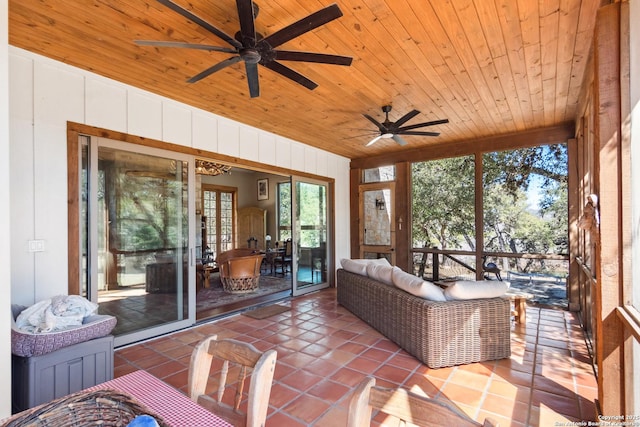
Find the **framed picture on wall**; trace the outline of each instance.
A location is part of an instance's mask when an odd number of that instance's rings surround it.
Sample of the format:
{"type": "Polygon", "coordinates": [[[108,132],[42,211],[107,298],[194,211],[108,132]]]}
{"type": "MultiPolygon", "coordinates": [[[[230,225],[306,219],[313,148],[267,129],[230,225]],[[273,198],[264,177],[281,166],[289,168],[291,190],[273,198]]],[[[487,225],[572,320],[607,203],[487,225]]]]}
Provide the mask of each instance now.
{"type": "Polygon", "coordinates": [[[268,184],[268,180],[266,177],[265,179],[261,179],[257,180],[257,199],[260,200],[268,200],[269,196],[268,191],[269,189],[268,184]]]}

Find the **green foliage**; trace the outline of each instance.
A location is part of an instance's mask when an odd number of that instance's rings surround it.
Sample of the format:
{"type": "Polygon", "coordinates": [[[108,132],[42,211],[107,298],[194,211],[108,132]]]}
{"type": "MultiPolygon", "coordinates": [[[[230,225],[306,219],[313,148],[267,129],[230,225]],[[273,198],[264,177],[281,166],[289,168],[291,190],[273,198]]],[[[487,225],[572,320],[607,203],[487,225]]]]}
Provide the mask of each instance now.
{"type": "MultiPolygon", "coordinates": [[[[564,253],[568,250],[567,217],[567,153],[565,144],[556,144],[515,150],[487,153],[482,156],[483,178],[483,197],[484,250],[491,252],[533,253],[564,253]],[[535,198],[530,200],[529,188],[534,179],[539,188],[535,198]],[[537,200],[537,206],[529,206],[532,200],[537,200]]],[[[475,211],[474,193],[475,167],[473,157],[467,156],[412,164],[412,184],[413,245],[418,248],[426,242],[428,246],[453,249],[459,248],[475,250],[475,211]]],[[[521,271],[531,267],[532,261],[523,260],[519,262],[512,261],[512,267],[521,271]]]]}
{"type": "Polygon", "coordinates": [[[278,220],[280,226],[291,226],[292,203],[291,190],[291,182],[283,182],[278,184],[278,208],[279,222],[278,220]]]}
{"type": "Polygon", "coordinates": [[[460,248],[464,243],[475,248],[474,215],[474,167],[473,157],[460,157],[428,162],[416,163],[412,164],[412,192],[413,242],[414,246],[421,246],[425,243],[429,246],[437,246],[441,248],[460,248]]]}
{"type": "Polygon", "coordinates": [[[109,228],[110,236],[110,245],[114,248],[125,251],[170,249],[183,246],[182,238],[186,238],[186,225],[187,217],[183,200],[183,182],[149,177],[130,177],[120,172],[111,177],[116,183],[108,199],[110,218],[118,218],[117,222],[109,228]]]}
{"type": "Polygon", "coordinates": [[[326,241],[326,186],[307,183],[299,183],[297,189],[297,194],[298,198],[297,205],[298,210],[297,215],[301,229],[300,240],[301,247],[319,247],[321,241],[326,241]]]}

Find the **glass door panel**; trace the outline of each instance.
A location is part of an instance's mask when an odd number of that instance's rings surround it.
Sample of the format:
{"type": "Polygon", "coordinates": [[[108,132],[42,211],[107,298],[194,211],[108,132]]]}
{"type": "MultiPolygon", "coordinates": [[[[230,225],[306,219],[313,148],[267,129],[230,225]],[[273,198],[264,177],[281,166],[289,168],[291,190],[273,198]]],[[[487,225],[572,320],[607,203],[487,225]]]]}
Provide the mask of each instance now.
{"type": "Polygon", "coordinates": [[[98,139],[98,143],[89,146],[89,199],[88,243],[89,252],[86,275],[88,284],[88,297],[99,304],[99,313],[115,315],[119,319],[114,331],[116,346],[190,325],[195,312],[189,308],[195,301],[195,296],[191,297],[195,277],[192,258],[195,232],[195,221],[193,195],[189,183],[193,181],[193,172],[189,173],[189,159],[170,153],[136,147],[136,152],[126,151],[126,144],[98,139]]]}
{"type": "Polygon", "coordinates": [[[234,233],[234,205],[235,191],[221,189],[214,186],[205,185],[203,188],[203,205],[205,241],[205,252],[211,259],[215,259],[221,253],[234,248],[234,243],[233,239],[234,233]]]}
{"type": "Polygon", "coordinates": [[[328,230],[328,195],[326,183],[315,182],[294,179],[293,210],[294,214],[293,253],[295,278],[293,294],[297,295],[328,287],[327,275],[329,258],[327,246],[328,230]]]}
{"type": "Polygon", "coordinates": [[[379,258],[384,257],[388,259],[391,264],[395,264],[395,238],[394,201],[394,183],[382,183],[380,184],[366,184],[361,186],[359,200],[361,201],[360,212],[360,222],[362,225],[360,231],[360,258],[379,258]]]}

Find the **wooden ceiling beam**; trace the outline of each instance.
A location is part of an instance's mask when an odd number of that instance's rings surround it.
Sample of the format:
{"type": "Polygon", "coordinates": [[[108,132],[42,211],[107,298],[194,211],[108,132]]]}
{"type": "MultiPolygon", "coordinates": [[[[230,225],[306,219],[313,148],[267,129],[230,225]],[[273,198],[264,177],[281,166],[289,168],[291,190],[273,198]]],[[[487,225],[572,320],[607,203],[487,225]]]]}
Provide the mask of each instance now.
{"type": "Polygon", "coordinates": [[[565,142],[574,137],[575,131],[574,122],[569,122],[562,125],[536,129],[520,132],[481,138],[470,141],[459,141],[451,143],[439,144],[405,151],[397,153],[378,156],[374,156],[352,159],[350,168],[369,168],[390,165],[400,162],[416,162],[451,157],[456,157],[478,153],[507,150],[540,145],[565,142]]]}

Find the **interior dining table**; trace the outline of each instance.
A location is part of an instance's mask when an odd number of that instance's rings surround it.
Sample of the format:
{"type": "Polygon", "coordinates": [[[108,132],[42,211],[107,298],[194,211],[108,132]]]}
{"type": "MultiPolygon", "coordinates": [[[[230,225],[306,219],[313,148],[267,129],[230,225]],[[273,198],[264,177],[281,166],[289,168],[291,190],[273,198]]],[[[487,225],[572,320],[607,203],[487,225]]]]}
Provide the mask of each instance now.
{"type": "Polygon", "coordinates": [[[194,402],[185,395],[173,387],[145,371],[139,370],[97,385],[87,389],[87,391],[110,389],[126,393],[134,397],[137,401],[151,410],[165,421],[169,425],[173,427],[191,427],[195,426],[226,427],[231,427],[231,424],[194,402]]]}

